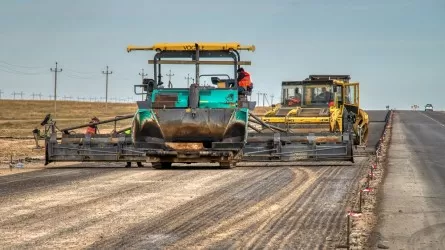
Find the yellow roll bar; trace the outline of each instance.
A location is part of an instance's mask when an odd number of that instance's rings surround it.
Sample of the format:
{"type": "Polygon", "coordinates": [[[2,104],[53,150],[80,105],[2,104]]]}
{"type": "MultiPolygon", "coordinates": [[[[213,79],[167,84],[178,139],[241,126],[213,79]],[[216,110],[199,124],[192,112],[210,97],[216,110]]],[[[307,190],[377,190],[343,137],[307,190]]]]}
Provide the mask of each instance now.
{"type": "MultiPolygon", "coordinates": [[[[197,43],[190,42],[186,43],[157,43],[152,46],[143,46],[129,45],[127,48],[127,52],[138,50],[143,50],[166,51],[192,51],[196,50],[195,45],[197,43]]],[[[199,50],[202,51],[216,51],[243,50],[255,52],[255,46],[253,45],[245,46],[238,43],[233,42],[229,43],[216,43],[202,42],[198,42],[199,50]]]]}

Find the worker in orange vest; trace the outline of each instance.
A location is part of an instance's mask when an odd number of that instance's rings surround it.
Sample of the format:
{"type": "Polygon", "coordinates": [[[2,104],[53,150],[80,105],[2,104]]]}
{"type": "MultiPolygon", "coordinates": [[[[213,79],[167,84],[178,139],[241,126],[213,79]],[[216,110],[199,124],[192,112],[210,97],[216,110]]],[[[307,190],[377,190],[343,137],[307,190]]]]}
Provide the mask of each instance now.
{"type": "Polygon", "coordinates": [[[93,124],[98,122],[100,121],[97,117],[93,117],[89,123],[90,124],[87,128],[86,130],[86,134],[88,134],[93,135],[91,134],[96,134],[98,129],[96,124],[93,124]]]}
{"type": "Polygon", "coordinates": [[[250,91],[253,89],[253,85],[250,76],[250,74],[242,68],[237,69],[238,75],[237,82],[238,80],[238,86],[244,89],[244,91],[252,92],[250,91]]]}

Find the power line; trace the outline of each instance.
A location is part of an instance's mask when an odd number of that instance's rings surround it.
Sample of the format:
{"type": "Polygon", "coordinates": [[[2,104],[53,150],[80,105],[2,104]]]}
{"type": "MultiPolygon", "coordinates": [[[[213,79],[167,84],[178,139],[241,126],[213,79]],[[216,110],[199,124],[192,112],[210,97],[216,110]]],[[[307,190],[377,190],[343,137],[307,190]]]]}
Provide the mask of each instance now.
{"type": "Polygon", "coordinates": [[[92,76],[88,77],[80,76],[70,74],[66,74],[66,72],[64,75],[70,78],[75,79],[87,80],[90,79],[98,79],[98,77],[96,76],[92,76]]]}
{"type": "Polygon", "coordinates": [[[0,65],[0,66],[4,68],[0,68],[0,71],[13,74],[18,75],[41,75],[46,73],[40,72],[41,73],[37,72],[31,72],[33,73],[19,71],[14,69],[8,68],[2,65],[0,65]]]}
{"type": "Polygon", "coordinates": [[[70,69],[64,69],[67,71],[79,74],[90,75],[94,75],[97,73],[91,72],[86,72],[78,71],[70,69]]]}
{"type": "Polygon", "coordinates": [[[109,69],[108,65],[106,66],[107,70],[105,71],[102,71],[102,73],[106,75],[106,87],[105,98],[106,106],[106,110],[107,112],[107,108],[108,92],[108,75],[113,73],[111,72],[113,71],[109,71],[108,69],[109,69]]]}
{"type": "Polygon", "coordinates": [[[62,68],[58,69],[58,64],[56,61],[55,66],[56,64],[55,69],[51,68],[50,69],[51,72],[54,72],[55,77],[54,80],[55,78],[54,87],[54,117],[56,116],[56,112],[57,108],[56,110],[57,94],[57,76],[59,72],[62,72],[62,68]]]}
{"type": "Polygon", "coordinates": [[[2,60],[0,60],[0,63],[2,63],[10,66],[23,68],[36,69],[40,68],[42,69],[47,67],[45,66],[25,66],[13,64],[7,62],[2,60]]]}

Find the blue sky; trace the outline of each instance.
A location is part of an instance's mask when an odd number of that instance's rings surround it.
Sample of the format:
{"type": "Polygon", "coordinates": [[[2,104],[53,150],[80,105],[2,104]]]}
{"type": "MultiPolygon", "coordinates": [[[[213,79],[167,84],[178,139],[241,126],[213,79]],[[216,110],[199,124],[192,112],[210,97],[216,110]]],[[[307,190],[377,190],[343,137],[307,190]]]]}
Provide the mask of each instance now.
{"type": "MultiPolygon", "coordinates": [[[[28,99],[32,93],[52,94],[54,74],[49,71],[56,61],[63,70],[58,79],[58,96],[87,97],[105,97],[105,76],[101,73],[108,64],[113,73],[109,80],[109,97],[133,97],[133,85],[140,83],[140,72],[143,67],[146,73],[152,74],[152,68],[146,61],[154,56],[152,52],[125,52],[128,44],[149,45],[159,42],[186,42],[190,41],[227,42],[235,41],[244,44],[254,44],[257,49],[254,53],[244,51],[241,56],[243,60],[252,60],[252,66],[245,67],[253,76],[256,91],[265,92],[279,100],[281,80],[302,80],[310,74],[350,74],[352,79],[361,83],[361,105],[368,109],[382,109],[388,104],[399,109],[407,109],[413,104],[423,105],[431,103],[438,108],[445,108],[445,99],[442,94],[445,90],[445,61],[445,1],[411,1],[407,0],[381,1],[287,1],[283,0],[269,1],[262,0],[254,1],[229,0],[223,1],[198,0],[192,1],[171,0],[167,1],[136,0],[132,1],[62,1],[48,0],[32,1],[19,0],[0,2],[0,90],[4,92],[1,97],[13,98],[10,93],[23,91],[28,99]]],[[[186,86],[185,76],[194,70],[188,66],[164,66],[164,75],[169,68],[175,74],[172,79],[174,86],[186,86]]],[[[227,72],[229,68],[216,68],[209,66],[201,68],[201,73],[212,73],[227,72]]]]}

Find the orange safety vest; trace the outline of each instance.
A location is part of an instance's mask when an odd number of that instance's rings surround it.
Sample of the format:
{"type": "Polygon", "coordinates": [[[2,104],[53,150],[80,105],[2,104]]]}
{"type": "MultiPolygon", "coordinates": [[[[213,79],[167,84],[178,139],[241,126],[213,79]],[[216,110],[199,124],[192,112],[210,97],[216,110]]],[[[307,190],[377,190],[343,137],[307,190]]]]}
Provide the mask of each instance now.
{"type": "Polygon", "coordinates": [[[244,75],[245,75],[238,83],[239,86],[244,88],[247,89],[247,87],[251,87],[252,85],[250,77],[250,74],[248,72],[244,71],[244,75]]]}
{"type": "Polygon", "coordinates": [[[96,128],[89,126],[88,125],[86,132],[86,134],[95,134],[96,132],[96,128]]]}

